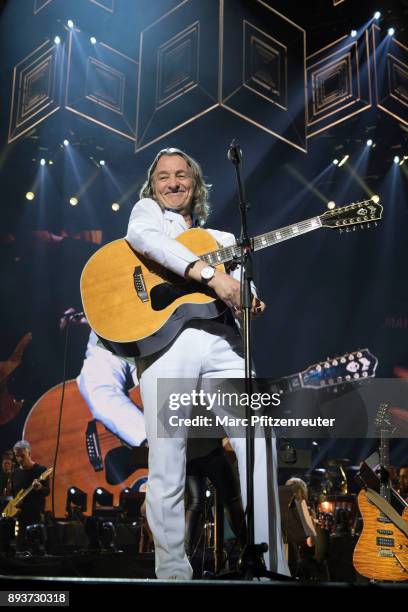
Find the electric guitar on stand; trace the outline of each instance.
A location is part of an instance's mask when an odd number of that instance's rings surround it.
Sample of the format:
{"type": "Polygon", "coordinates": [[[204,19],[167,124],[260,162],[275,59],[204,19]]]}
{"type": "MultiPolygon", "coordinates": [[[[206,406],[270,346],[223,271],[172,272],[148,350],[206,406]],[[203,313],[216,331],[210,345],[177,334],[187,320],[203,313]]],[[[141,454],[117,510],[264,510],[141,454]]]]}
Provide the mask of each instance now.
{"type": "Polygon", "coordinates": [[[361,490],[358,496],[358,505],[363,518],[363,529],[354,551],[353,558],[354,567],[360,574],[373,580],[386,581],[408,581],[408,507],[405,508],[401,516],[391,505],[391,497],[392,489],[386,468],[389,464],[389,438],[394,429],[389,414],[389,407],[388,403],[382,403],[377,414],[376,424],[380,431],[380,451],[381,481],[380,494],[369,488],[361,490]]]}
{"type": "MultiPolygon", "coordinates": [[[[162,266],[134,251],[125,239],[119,239],[108,244],[97,251],[86,264],[81,277],[81,294],[86,317],[91,327],[108,349],[120,356],[144,357],[165,348],[181,330],[188,320],[200,318],[207,319],[216,318],[226,310],[226,306],[209,287],[183,278],[171,272],[162,266]]],[[[252,250],[256,251],[323,227],[345,231],[375,224],[382,216],[383,207],[378,203],[378,196],[371,199],[328,211],[319,216],[260,235],[251,239],[252,250]]],[[[236,245],[221,248],[209,232],[199,228],[193,228],[181,234],[175,239],[204,260],[221,271],[225,270],[224,264],[240,262],[240,246],[236,245]]]]}

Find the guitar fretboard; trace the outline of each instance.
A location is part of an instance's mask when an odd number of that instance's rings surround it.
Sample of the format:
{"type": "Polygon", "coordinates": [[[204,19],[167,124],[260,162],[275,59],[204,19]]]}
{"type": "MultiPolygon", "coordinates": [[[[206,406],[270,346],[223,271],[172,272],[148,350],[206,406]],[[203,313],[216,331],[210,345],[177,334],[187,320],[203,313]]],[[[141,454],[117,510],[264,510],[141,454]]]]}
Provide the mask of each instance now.
{"type": "MultiPolygon", "coordinates": [[[[251,239],[251,246],[253,251],[259,250],[314,230],[320,228],[322,224],[319,216],[266,233],[255,237],[251,239]]],[[[239,259],[241,254],[241,249],[239,245],[234,245],[222,248],[211,252],[201,256],[201,259],[210,264],[215,265],[225,263],[239,259]]]]}
{"type": "MultiPolygon", "coordinates": [[[[387,469],[390,464],[389,459],[389,435],[390,433],[388,429],[380,429],[380,444],[379,451],[380,461],[380,465],[387,469]]],[[[385,482],[382,481],[380,487],[380,492],[381,496],[385,498],[389,503],[391,499],[391,484],[387,476],[387,478],[385,482]]]]}

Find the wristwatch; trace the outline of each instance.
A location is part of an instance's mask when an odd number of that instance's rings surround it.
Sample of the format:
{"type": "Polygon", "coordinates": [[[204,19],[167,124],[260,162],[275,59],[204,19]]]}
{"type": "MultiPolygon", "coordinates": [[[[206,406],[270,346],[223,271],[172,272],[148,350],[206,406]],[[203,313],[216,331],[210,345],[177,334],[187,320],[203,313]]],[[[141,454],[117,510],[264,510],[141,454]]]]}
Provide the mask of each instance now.
{"type": "Polygon", "coordinates": [[[210,265],[208,265],[202,269],[200,273],[202,281],[206,283],[208,283],[214,276],[216,271],[214,267],[210,265]]]}

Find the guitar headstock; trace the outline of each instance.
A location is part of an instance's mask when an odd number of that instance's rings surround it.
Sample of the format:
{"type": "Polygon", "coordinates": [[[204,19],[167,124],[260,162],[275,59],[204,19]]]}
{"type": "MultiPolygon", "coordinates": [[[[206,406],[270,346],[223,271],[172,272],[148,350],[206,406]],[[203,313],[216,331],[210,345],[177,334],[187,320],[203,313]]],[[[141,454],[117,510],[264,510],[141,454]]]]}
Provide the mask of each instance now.
{"type": "Polygon", "coordinates": [[[383,208],[379,201],[378,196],[373,196],[373,198],[328,211],[320,216],[322,227],[325,227],[349,231],[351,225],[355,230],[358,226],[362,228],[371,226],[371,224],[376,225],[376,222],[382,218],[383,208]]]}
{"type": "Polygon", "coordinates": [[[303,386],[309,388],[321,388],[341,384],[347,382],[355,382],[359,380],[375,376],[375,372],[378,364],[377,358],[367,349],[362,349],[357,351],[351,352],[338,357],[327,359],[328,360],[313,365],[306,369],[302,374],[303,386]]]}
{"type": "Polygon", "coordinates": [[[46,480],[53,472],[55,467],[51,466],[44,472],[40,475],[39,480],[41,481],[46,480]]]}

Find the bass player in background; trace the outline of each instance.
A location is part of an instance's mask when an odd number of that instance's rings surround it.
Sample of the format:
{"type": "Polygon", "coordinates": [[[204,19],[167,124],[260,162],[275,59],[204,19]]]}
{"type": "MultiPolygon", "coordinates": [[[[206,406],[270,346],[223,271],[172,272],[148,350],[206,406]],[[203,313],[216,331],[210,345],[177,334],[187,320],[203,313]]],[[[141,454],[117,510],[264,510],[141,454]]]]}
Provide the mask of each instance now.
{"type": "Polygon", "coordinates": [[[47,468],[35,462],[32,457],[30,443],[25,440],[21,440],[14,445],[13,449],[18,467],[12,474],[12,493],[14,498],[21,490],[28,489],[31,485],[33,490],[29,493],[22,503],[18,516],[19,529],[18,548],[23,549],[27,546],[27,527],[34,524],[42,523],[44,519],[45,499],[50,493],[49,481],[46,479],[40,482],[40,476],[45,472],[47,468]]]}

